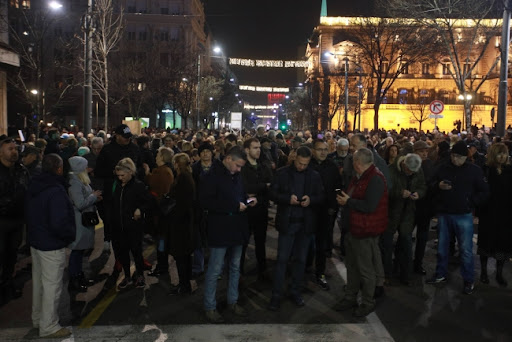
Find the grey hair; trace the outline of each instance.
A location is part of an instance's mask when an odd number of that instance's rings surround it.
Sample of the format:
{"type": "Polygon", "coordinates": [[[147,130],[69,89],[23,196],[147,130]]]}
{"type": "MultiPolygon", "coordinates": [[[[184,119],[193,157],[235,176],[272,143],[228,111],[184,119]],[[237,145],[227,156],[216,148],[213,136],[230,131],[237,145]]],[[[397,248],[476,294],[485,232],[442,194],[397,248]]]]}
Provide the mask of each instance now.
{"type": "Polygon", "coordinates": [[[63,167],[63,160],[58,154],[52,153],[47,155],[43,158],[42,165],[42,171],[54,174],[57,174],[59,168],[63,167]]]}
{"type": "Polygon", "coordinates": [[[354,153],[353,158],[354,161],[357,161],[363,165],[368,165],[373,164],[374,160],[374,157],[372,151],[371,151],[367,148],[362,148],[360,149],[354,153]]]}
{"type": "Polygon", "coordinates": [[[405,156],[404,163],[411,172],[418,172],[418,171],[421,167],[422,161],[420,156],[416,154],[412,153],[410,153],[405,156]]]}
{"type": "Polygon", "coordinates": [[[340,138],[337,142],[337,146],[341,147],[344,146],[349,146],[349,142],[348,140],[344,138],[340,138]]]}
{"type": "Polygon", "coordinates": [[[91,141],[91,146],[94,146],[100,144],[100,143],[103,144],[104,142],[102,137],[94,137],[91,141]]]}

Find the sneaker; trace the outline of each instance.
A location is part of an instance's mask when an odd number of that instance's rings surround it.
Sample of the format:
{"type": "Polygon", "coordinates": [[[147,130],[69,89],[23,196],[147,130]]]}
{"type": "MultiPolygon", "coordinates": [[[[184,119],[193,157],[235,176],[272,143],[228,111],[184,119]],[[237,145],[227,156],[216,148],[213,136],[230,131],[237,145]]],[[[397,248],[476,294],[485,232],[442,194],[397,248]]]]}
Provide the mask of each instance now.
{"type": "Polygon", "coordinates": [[[423,266],[417,266],[415,267],[414,268],[414,273],[421,275],[426,275],[427,273],[425,269],[424,270],[423,266]]]}
{"type": "Polygon", "coordinates": [[[464,286],[463,293],[469,295],[473,293],[474,289],[474,283],[466,282],[465,281],[464,286]]]}
{"type": "Polygon", "coordinates": [[[327,283],[325,275],[322,274],[322,275],[316,277],[316,282],[320,287],[323,290],[328,291],[330,288],[329,284],[327,283]]]}
{"type": "Polygon", "coordinates": [[[205,310],[206,317],[210,323],[219,324],[217,323],[222,323],[224,322],[224,318],[219,314],[217,310],[207,310],[206,312],[205,310]]]}
{"type": "Polygon", "coordinates": [[[177,285],[170,290],[169,295],[175,295],[190,294],[192,293],[192,289],[191,288],[187,288],[181,285],[177,285]]]}
{"type": "Polygon", "coordinates": [[[290,299],[297,305],[295,306],[301,307],[305,306],[305,303],[301,295],[297,294],[292,294],[290,297],[290,299]]]}
{"type": "Polygon", "coordinates": [[[272,296],[271,300],[268,306],[267,307],[268,310],[273,311],[278,311],[280,308],[280,299],[276,296],[272,296]]]}
{"type": "Polygon", "coordinates": [[[123,289],[132,284],[132,282],[131,278],[127,277],[126,277],[119,283],[118,287],[119,289],[123,289]]]}
{"type": "Polygon", "coordinates": [[[146,285],[144,276],[140,275],[142,276],[138,276],[136,281],[135,282],[135,287],[138,288],[144,288],[145,286],[146,285]]]}
{"type": "Polygon", "coordinates": [[[167,267],[163,267],[158,264],[157,264],[153,270],[148,273],[148,275],[154,277],[158,277],[167,273],[168,273],[168,265],[167,267]]]}
{"type": "Polygon", "coordinates": [[[229,310],[233,313],[238,316],[245,317],[247,316],[247,311],[242,307],[236,303],[229,305],[229,310]]]}
{"type": "Polygon", "coordinates": [[[54,338],[54,339],[67,337],[71,335],[72,334],[70,330],[66,328],[62,328],[57,331],[49,335],[44,336],[40,336],[43,338],[47,338],[49,339],[54,338]]]}
{"type": "Polygon", "coordinates": [[[426,280],[426,284],[434,284],[443,283],[447,281],[446,277],[442,276],[441,277],[435,276],[431,278],[426,280]]]}
{"type": "Polygon", "coordinates": [[[337,311],[344,311],[357,307],[357,302],[354,300],[349,300],[344,298],[338,303],[336,305],[334,309],[337,311]]]}
{"type": "Polygon", "coordinates": [[[359,317],[360,318],[365,317],[369,314],[373,312],[375,309],[375,305],[366,304],[362,304],[356,308],[353,313],[355,317],[359,317]]]}

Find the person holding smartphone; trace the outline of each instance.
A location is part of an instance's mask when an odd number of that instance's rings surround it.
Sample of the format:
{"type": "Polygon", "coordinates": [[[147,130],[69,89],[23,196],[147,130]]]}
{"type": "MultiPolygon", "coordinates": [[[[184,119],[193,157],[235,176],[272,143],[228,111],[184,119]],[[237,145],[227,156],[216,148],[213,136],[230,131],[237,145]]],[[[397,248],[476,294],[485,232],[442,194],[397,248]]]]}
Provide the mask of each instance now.
{"type": "Polygon", "coordinates": [[[472,213],[474,208],[485,201],[489,194],[488,184],[484,180],[484,175],[481,168],[467,161],[468,149],[464,141],[458,141],[451,149],[449,162],[440,164],[433,178],[432,188],[435,193],[435,202],[438,221],[438,247],[436,273],[425,282],[429,284],[436,284],[446,282],[448,273],[448,266],[450,236],[453,232],[457,238],[461,262],[461,274],[464,281],[463,293],[472,295],[474,288],[473,234],[474,230],[472,213]]]}

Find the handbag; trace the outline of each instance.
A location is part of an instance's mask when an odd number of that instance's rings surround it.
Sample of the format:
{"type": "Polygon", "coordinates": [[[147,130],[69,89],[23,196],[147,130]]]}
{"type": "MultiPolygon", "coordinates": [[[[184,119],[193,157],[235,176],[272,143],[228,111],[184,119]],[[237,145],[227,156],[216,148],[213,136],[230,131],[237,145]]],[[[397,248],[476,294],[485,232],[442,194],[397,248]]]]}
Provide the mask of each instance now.
{"type": "Polygon", "coordinates": [[[82,212],[82,225],[87,227],[99,225],[99,219],[98,215],[96,211],[93,211],[89,212],[82,212]]]}
{"type": "Polygon", "coordinates": [[[170,196],[169,192],[168,194],[163,195],[163,196],[160,201],[159,200],[158,206],[162,215],[165,216],[169,215],[172,211],[173,209],[176,205],[176,200],[170,196]]]}

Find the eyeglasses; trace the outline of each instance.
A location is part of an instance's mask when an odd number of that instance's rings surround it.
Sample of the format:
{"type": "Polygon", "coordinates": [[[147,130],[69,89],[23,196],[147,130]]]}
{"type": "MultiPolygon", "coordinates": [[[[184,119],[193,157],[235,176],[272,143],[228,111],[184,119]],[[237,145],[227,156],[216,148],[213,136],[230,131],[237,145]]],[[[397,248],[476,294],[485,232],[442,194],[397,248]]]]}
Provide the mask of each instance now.
{"type": "Polygon", "coordinates": [[[328,149],[325,148],[323,149],[318,148],[314,150],[316,150],[317,151],[326,153],[324,152],[328,152],[328,149]]]}

